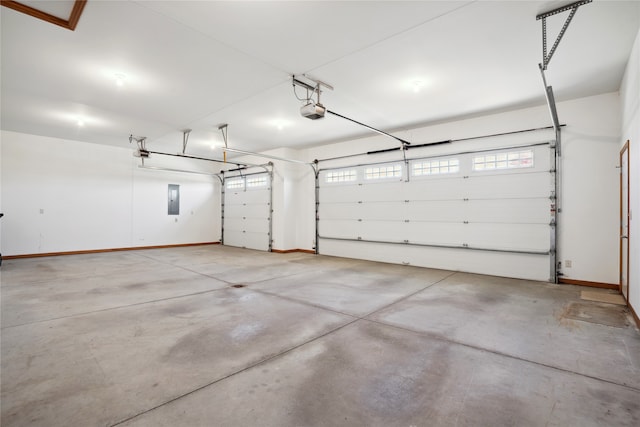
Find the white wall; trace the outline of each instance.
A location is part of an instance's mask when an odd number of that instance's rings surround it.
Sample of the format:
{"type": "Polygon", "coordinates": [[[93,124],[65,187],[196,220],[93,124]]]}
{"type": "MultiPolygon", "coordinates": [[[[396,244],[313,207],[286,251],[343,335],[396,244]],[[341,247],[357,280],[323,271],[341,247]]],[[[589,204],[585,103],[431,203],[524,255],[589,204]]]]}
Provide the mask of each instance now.
{"type": "MultiPolygon", "coordinates": [[[[133,150],[46,137],[3,131],[1,150],[1,186],[2,208],[5,215],[0,224],[2,228],[1,245],[3,256],[14,255],[218,241],[220,237],[220,190],[217,178],[209,176],[145,170],[137,168],[141,160],[132,157],[133,150]],[[181,189],[180,216],[167,216],[167,184],[179,184],[181,189]]],[[[191,170],[202,170],[207,166],[182,159],[154,159],[148,160],[147,164],[191,170]]]]}
{"type": "Polygon", "coordinates": [[[632,49],[620,90],[622,110],[622,135],[620,139],[620,148],[628,139],[630,143],[630,162],[629,166],[630,176],[630,214],[631,214],[629,235],[630,251],[630,257],[629,290],[628,294],[630,303],[636,314],[640,316],[640,232],[637,232],[640,228],[640,30],[632,49]]]}

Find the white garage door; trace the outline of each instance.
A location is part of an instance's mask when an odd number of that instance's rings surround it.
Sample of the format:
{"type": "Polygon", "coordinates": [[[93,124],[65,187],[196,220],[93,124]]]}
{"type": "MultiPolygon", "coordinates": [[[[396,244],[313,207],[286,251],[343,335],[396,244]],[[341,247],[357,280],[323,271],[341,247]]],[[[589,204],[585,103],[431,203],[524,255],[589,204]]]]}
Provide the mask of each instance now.
{"type": "Polygon", "coordinates": [[[321,170],[318,177],[319,193],[318,216],[318,251],[323,254],[352,257],[446,269],[540,280],[551,280],[551,214],[554,186],[552,170],[553,151],[548,143],[403,161],[321,170]]]}
{"type": "Polygon", "coordinates": [[[222,211],[222,243],[226,245],[267,251],[271,251],[271,182],[269,174],[265,173],[253,174],[243,176],[225,177],[224,182],[224,193],[222,211]]]}

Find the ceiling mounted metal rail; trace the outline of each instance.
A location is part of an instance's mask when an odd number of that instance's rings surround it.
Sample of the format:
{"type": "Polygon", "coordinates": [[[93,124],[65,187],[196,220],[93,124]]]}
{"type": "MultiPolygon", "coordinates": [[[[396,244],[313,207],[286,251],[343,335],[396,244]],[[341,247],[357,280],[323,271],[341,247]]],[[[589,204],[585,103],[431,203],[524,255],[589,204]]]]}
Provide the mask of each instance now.
{"type": "MultiPolygon", "coordinates": [[[[228,136],[228,124],[223,124],[218,126],[218,128],[222,133],[225,145],[223,149],[224,159],[223,161],[226,162],[226,152],[230,152],[239,154],[248,155],[269,159],[282,161],[292,163],[306,165],[311,165],[313,168],[313,164],[308,162],[271,155],[267,154],[244,150],[229,148],[228,145],[227,134],[228,136]]],[[[250,166],[257,166],[264,167],[261,165],[255,165],[247,164],[250,166]]],[[[272,162],[268,164],[273,165],[272,162]]],[[[241,164],[235,163],[239,165],[241,164]]]]}
{"type": "MultiPolygon", "coordinates": [[[[226,163],[224,160],[207,158],[194,156],[183,154],[176,154],[160,152],[147,150],[146,152],[150,155],[152,154],[157,155],[176,157],[186,158],[191,159],[207,161],[219,163],[226,163]]],[[[243,163],[229,162],[241,166],[247,165],[247,163],[243,163]]]]}
{"type": "Polygon", "coordinates": [[[159,171],[161,171],[183,173],[199,175],[211,176],[215,176],[218,174],[212,173],[202,172],[171,168],[154,166],[141,165],[137,165],[139,169],[143,169],[159,171]]]}
{"type": "Polygon", "coordinates": [[[329,113],[337,117],[347,120],[364,127],[377,133],[382,135],[387,136],[396,140],[402,144],[402,146],[411,145],[411,143],[403,139],[368,125],[332,111],[327,109],[327,113],[329,113]]]}
{"type": "Polygon", "coordinates": [[[300,164],[304,165],[308,165],[311,163],[307,162],[298,160],[284,158],[284,157],[275,156],[262,153],[260,153],[244,150],[234,149],[230,148],[226,148],[226,151],[241,154],[254,156],[264,158],[282,161],[292,163],[300,164]]]}
{"type": "Polygon", "coordinates": [[[550,61],[576,12],[580,6],[590,3],[593,0],[581,0],[552,10],[538,15],[536,16],[536,20],[542,20],[542,34],[543,54],[542,69],[546,70],[550,61]],[[547,39],[546,18],[570,10],[570,12],[553,45],[550,52],[547,55],[547,39]]]}

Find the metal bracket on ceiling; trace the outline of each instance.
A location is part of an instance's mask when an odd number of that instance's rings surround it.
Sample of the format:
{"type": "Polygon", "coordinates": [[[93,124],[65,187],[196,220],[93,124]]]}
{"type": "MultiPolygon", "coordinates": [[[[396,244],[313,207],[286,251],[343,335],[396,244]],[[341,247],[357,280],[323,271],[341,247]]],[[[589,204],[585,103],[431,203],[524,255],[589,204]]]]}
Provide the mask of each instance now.
{"type": "Polygon", "coordinates": [[[546,70],[550,61],[566,31],[578,8],[583,5],[592,2],[592,0],[581,0],[552,10],[538,15],[536,16],[536,20],[542,20],[542,33],[543,55],[543,60],[541,65],[543,70],[546,70]],[[570,12],[553,45],[550,52],[547,55],[547,41],[546,18],[570,10],[570,12]]]}
{"type": "Polygon", "coordinates": [[[146,148],[146,141],[147,137],[141,136],[143,137],[132,136],[134,135],[130,134],[129,139],[130,145],[134,141],[136,142],[137,148],[133,153],[134,157],[140,157],[144,165],[144,159],[149,157],[149,152],[146,148]]]}
{"type": "Polygon", "coordinates": [[[225,123],[218,126],[218,130],[220,130],[222,134],[225,147],[226,148],[228,148],[228,141],[227,137],[228,133],[228,124],[225,123]]]}
{"type": "Polygon", "coordinates": [[[185,154],[186,149],[190,133],[193,130],[191,129],[186,129],[182,130],[183,134],[183,146],[182,153],[185,154]]]}
{"type": "Polygon", "coordinates": [[[322,108],[322,113],[311,116],[303,113],[303,116],[313,119],[324,117],[325,112],[335,116],[352,122],[375,132],[392,138],[401,143],[401,149],[405,151],[411,143],[405,140],[373,127],[325,108],[320,102],[321,87],[324,87],[330,90],[334,90],[334,87],[326,83],[303,74],[303,77],[312,82],[316,84],[315,85],[305,82],[299,79],[294,75],[292,77],[292,82],[294,89],[294,94],[299,101],[312,102],[322,108]],[[300,98],[295,92],[296,85],[307,90],[306,98],[300,98]],[[314,93],[317,93],[317,101],[312,100],[314,93]]]}
{"type": "MultiPolygon", "coordinates": [[[[225,123],[218,126],[218,128],[222,133],[225,149],[229,148],[228,147],[228,142],[227,138],[228,132],[228,124],[225,123]]],[[[225,163],[226,161],[226,157],[227,151],[223,149],[223,159],[225,163]]]]}
{"type": "Polygon", "coordinates": [[[294,75],[292,77],[292,83],[294,87],[294,93],[295,91],[295,85],[303,88],[307,90],[305,101],[313,101],[313,97],[314,93],[317,93],[317,99],[316,104],[322,105],[320,101],[320,96],[322,91],[320,87],[324,87],[330,90],[334,90],[334,87],[324,82],[310,77],[305,74],[301,75],[306,79],[316,84],[315,85],[305,82],[301,80],[294,75]]]}

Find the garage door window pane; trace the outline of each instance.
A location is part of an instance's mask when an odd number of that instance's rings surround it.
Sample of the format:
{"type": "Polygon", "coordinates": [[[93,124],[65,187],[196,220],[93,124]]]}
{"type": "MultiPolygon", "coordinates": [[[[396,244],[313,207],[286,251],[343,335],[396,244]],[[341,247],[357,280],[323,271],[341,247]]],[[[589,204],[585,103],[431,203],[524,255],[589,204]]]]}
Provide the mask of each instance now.
{"type": "Polygon", "coordinates": [[[523,150],[519,151],[512,151],[493,154],[481,155],[473,157],[473,171],[480,171],[500,169],[512,169],[534,167],[533,150],[523,150]]]}
{"type": "Polygon", "coordinates": [[[266,187],[267,185],[267,179],[266,175],[261,177],[247,177],[246,180],[246,184],[248,188],[266,187]]]}
{"type": "Polygon", "coordinates": [[[412,170],[413,176],[433,175],[442,174],[450,174],[459,172],[459,159],[446,159],[444,160],[436,160],[413,163],[412,170]]]}
{"type": "Polygon", "coordinates": [[[235,179],[231,180],[228,180],[226,184],[226,188],[229,189],[239,189],[244,188],[244,179],[235,179]]]}
{"type": "Polygon", "coordinates": [[[370,180],[382,179],[391,178],[400,178],[402,175],[402,167],[400,164],[396,164],[396,165],[369,167],[365,168],[365,179],[370,180]]]}
{"type": "Polygon", "coordinates": [[[351,182],[357,179],[357,170],[341,170],[339,171],[334,171],[326,173],[325,182],[330,183],[351,182]]]}

